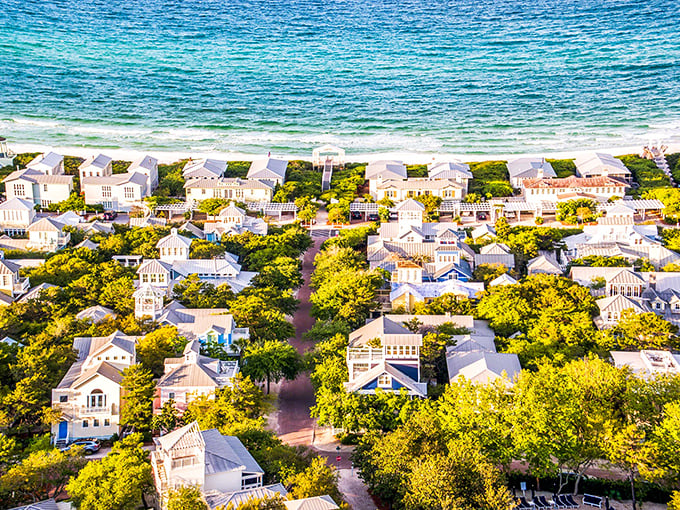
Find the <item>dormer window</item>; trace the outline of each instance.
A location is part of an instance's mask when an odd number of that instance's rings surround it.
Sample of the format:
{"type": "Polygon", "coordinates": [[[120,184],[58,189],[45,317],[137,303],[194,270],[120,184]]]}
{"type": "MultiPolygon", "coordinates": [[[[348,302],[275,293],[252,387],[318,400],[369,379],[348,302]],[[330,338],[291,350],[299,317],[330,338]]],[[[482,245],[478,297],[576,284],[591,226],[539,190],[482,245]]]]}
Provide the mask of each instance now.
{"type": "Polygon", "coordinates": [[[377,380],[378,387],[385,388],[391,388],[392,384],[392,379],[390,375],[388,374],[383,374],[378,377],[378,382],[377,380]]]}

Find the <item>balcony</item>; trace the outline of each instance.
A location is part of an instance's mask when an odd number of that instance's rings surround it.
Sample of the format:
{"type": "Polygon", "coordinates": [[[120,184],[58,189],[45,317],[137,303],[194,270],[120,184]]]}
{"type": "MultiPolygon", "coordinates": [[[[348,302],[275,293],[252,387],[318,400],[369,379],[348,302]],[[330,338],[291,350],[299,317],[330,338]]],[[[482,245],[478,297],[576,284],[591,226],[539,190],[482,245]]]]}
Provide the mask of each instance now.
{"type": "Polygon", "coordinates": [[[13,286],[13,295],[23,295],[29,290],[30,286],[29,277],[19,278],[13,286]]]}
{"type": "Polygon", "coordinates": [[[381,361],[384,357],[382,349],[370,348],[348,348],[347,353],[347,357],[348,361],[354,361],[358,360],[363,361],[381,361]]]}

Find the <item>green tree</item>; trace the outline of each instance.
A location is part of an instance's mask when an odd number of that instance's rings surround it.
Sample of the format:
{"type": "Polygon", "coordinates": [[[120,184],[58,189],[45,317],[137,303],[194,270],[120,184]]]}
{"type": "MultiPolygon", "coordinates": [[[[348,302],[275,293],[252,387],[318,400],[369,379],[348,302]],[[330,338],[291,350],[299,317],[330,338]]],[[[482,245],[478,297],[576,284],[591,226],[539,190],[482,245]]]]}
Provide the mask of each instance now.
{"type": "Polygon", "coordinates": [[[77,508],[81,510],[134,510],[141,504],[143,495],[151,492],[153,488],[153,479],[147,453],[142,448],[142,434],[133,434],[113,445],[112,451],[101,460],[89,462],[68,484],[67,490],[77,508]]]}
{"type": "Polygon", "coordinates": [[[223,256],[226,250],[224,246],[206,240],[198,239],[194,239],[190,248],[190,259],[211,259],[223,256]]]}
{"type": "Polygon", "coordinates": [[[349,247],[344,247],[333,245],[323,250],[316,255],[314,261],[315,269],[312,275],[311,280],[312,287],[318,288],[327,280],[334,277],[336,273],[345,270],[353,270],[358,271],[366,268],[365,260],[359,252],[349,247]]]}
{"type": "Polygon", "coordinates": [[[164,372],[164,359],[171,358],[181,355],[183,349],[187,342],[185,338],[178,335],[177,328],[173,326],[163,326],[147,334],[140,339],[136,347],[137,360],[141,365],[152,373],[156,377],[160,377],[164,372]]]}
{"type": "Polygon", "coordinates": [[[220,198],[207,198],[209,199],[202,200],[199,205],[199,211],[205,213],[209,216],[214,216],[218,214],[224,208],[230,203],[228,200],[220,198]]]}
{"type": "Polygon", "coordinates": [[[155,384],[153,380],[153,374],[139,363],[126,368],[123,372],[123,378],[121,384],[123,391],[123,402],[121,408],[121,425],[128,427],[134,431],[147,432],[151,430],[153,410],[153,401],[155,394],[155,384]]]}
{"type": "Polygon", "coordinates": [[[295,258],[282,256],[276,258],[268,265],[263,268],[253,279],[253,285],[259,287],[269,287],[282,290],[296,289],[303,285],[303,280],[301,270],[301,264],[300,260],[295,258]]]}
{"type": "Polygon", "coordinates": [[[259,498],[253,497],[248,499],[246,502],[240,503],[236,507],[233,503],[229,503],[226,507],[224,506],[217,507],[216,510],[287,510],[283,498],[277,494],[276,496],[259,498]]]}
{"type": "Polygon", "coordinates": [[[285,342],[275,341],[266,341],[261,345],[252,345],[247,347],[244,353],[242,370],[245,375],[250,377],[256,381],[266,381],[267,385],[267,393],[270,393],[270,383],[273,381],[277,383],[282,379],[293,380],[298,374],[301,368],[301,357],[292,345],[285,342]]]}
{"type": "Polygon", "coordinates": [[[453,442],[448,445],[448,454],[430,454],[417,461],[408,476],[406,492],[403,502],[406,509],[413,510],[439,510],[447,508],[466,510],[484,509],[489,510],[511,510],[517,505],[507,488],[501,472],[472,446],[462,442],[453,442]]]}
{"type": "Polygon", "coordinates": [[[594,220],[596,216],[596,202],[589,199],[582,198],[558,203],[556,217],[557,221],[561,221],[570,224],[575,224],[578,222],[588,222],[594,220]]]}
{"type": "Polygon", "coordinates": [[[293,474],[285,479],[284,485],[292,487],[288,490],[290,499],[300,499],[318,496],[328,495],[337,503],[343,501],[342,496],[338,488],[338,475],[337,471],[333,466],[329,466],[325,458],[319,457],[315,457],[307,468],[303,471],[293,474]]]}
{"type": "Polygon", "coordinates": [[[508,272],[508,268],[502,264],[495,264],[481,264],[475,267],[473,272],[473,276],[474,280],[483,282],[487,285],[496,278],[508,272]]]}
{"type": "Polygon", "coordinates": [[[59,494],[64,488],[71,477],[76,475],[87,463],[80,448],[76,447],[63,452],[54,449],[35,451],[19,463],[10,468],[0,479],[0,486],[8,493],[12,493],[18,502],[47,500],[52,493],[59,494]]]}
{"type": "Polygon", "coordinates": [[[177,489],[171,489],[168,494],[167,506],[167,510],[209,510],[208,506],[203,498],[201,490],[199,488],[192,486],[184,486],[177,489]]]}
{"type": "Polygon", "coordinates": [[[606,348],[610,350],[672,349],[678,348],[678,327],[652,312],[637,313],[632,309],[622,310],[619,322],[611,330],[611,335],[607,337],[606,348]]]}
{"type": "Polygon", "coordinates": [[[159,431],[163,434],[171,432],[180,425],[181,421],[178,410],[176,409],[174,400],[170,399],[164,403],[159,414],[154,414],[152,418],[152,430],[159,431]]]}
{"type": "Polygon", "coordinates": [[[261,418],[264,414],[267,408],[266,400],[261,390],[247,377],[237,374],[232,381],[232,384],[216,391],[214,395],[201,395],[190,402],[183,416],[185,422],[197,421],[202,430],[216,428],[225,431],[238,424],[248,424],[256,428],[260,426],[262,422],[261,418]]]}

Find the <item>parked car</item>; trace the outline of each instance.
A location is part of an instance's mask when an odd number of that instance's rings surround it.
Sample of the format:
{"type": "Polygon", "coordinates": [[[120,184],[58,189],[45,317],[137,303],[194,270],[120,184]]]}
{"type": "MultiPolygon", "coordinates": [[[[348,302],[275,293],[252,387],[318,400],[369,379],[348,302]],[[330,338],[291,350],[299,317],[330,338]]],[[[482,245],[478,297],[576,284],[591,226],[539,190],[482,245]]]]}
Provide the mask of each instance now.
{"type": "Polygon", "coordinates": [[[482,212],[481,211],[478,215],[478,219],[483,221],[488,219],[486,213],[482,212]]]}
{"type": "Polygon", "coordinates": [[[75,445],[76,446],[81,446],[83,449],[83,453],[87,455],[96,453],[101,447],[97,440],[86,439],[84,440],[77,440],[71,443],[70,445],[60,448],[61,451],[66,451],[75,445]]]}
{"type": "Polygon", "coordinates": [[[361,212],[357,211],[351,211],[351,219],[354,220],[361,220],[363,216],[361,212]]]}
{"type": "Polygon", "coordinates": [[[370,213],[372,214],[368,214],[367,219],[369,221],[379,221],[380,217],[379,218],[379,214],[375,213],[370,213]]]}
{"type": "Polygon", "coordinates": [[[117,216],[117,212],[115,211],[105,211],[103,215],[103,219],[106,221],[113,221],[117,216]]]}

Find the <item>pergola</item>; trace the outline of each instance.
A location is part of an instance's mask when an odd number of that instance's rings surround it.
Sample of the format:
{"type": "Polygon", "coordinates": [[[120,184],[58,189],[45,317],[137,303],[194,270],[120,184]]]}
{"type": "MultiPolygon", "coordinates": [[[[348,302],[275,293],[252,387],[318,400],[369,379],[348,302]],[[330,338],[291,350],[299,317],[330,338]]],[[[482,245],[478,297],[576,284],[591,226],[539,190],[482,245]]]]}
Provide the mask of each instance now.
{"type": "Polygon", "coordinates": [[[327,191],[330,187],[331,180],[334,167],[344,168],[345,160],[345,150],[328,144],[313,150],[312,161],[313,169],[323,169],[322,182],[322,191],[327,191]]]}
{"type": "Polygon", "coordinates": [[[278,215],[279,220],[281,220],[283,214],[292,212],[294,218],[296,218],[298,209],[294,203],[290,202],[284,203],[262,202],[250,202],[246,204],[248,210],[252,211],[261,212],[265,215],[270,216],[278,215]]]}
{"type": "Polygon", "coordinates": [[[661,200],[653,199],[625,200],[610,203],[602,203],[597,206],[597,210],[606,212],[610,209],[620,204],[622,204],[635,210],[635,212],[641,215],[644,220],[647,211],[661,211],[666,207],[661,200]]]}

